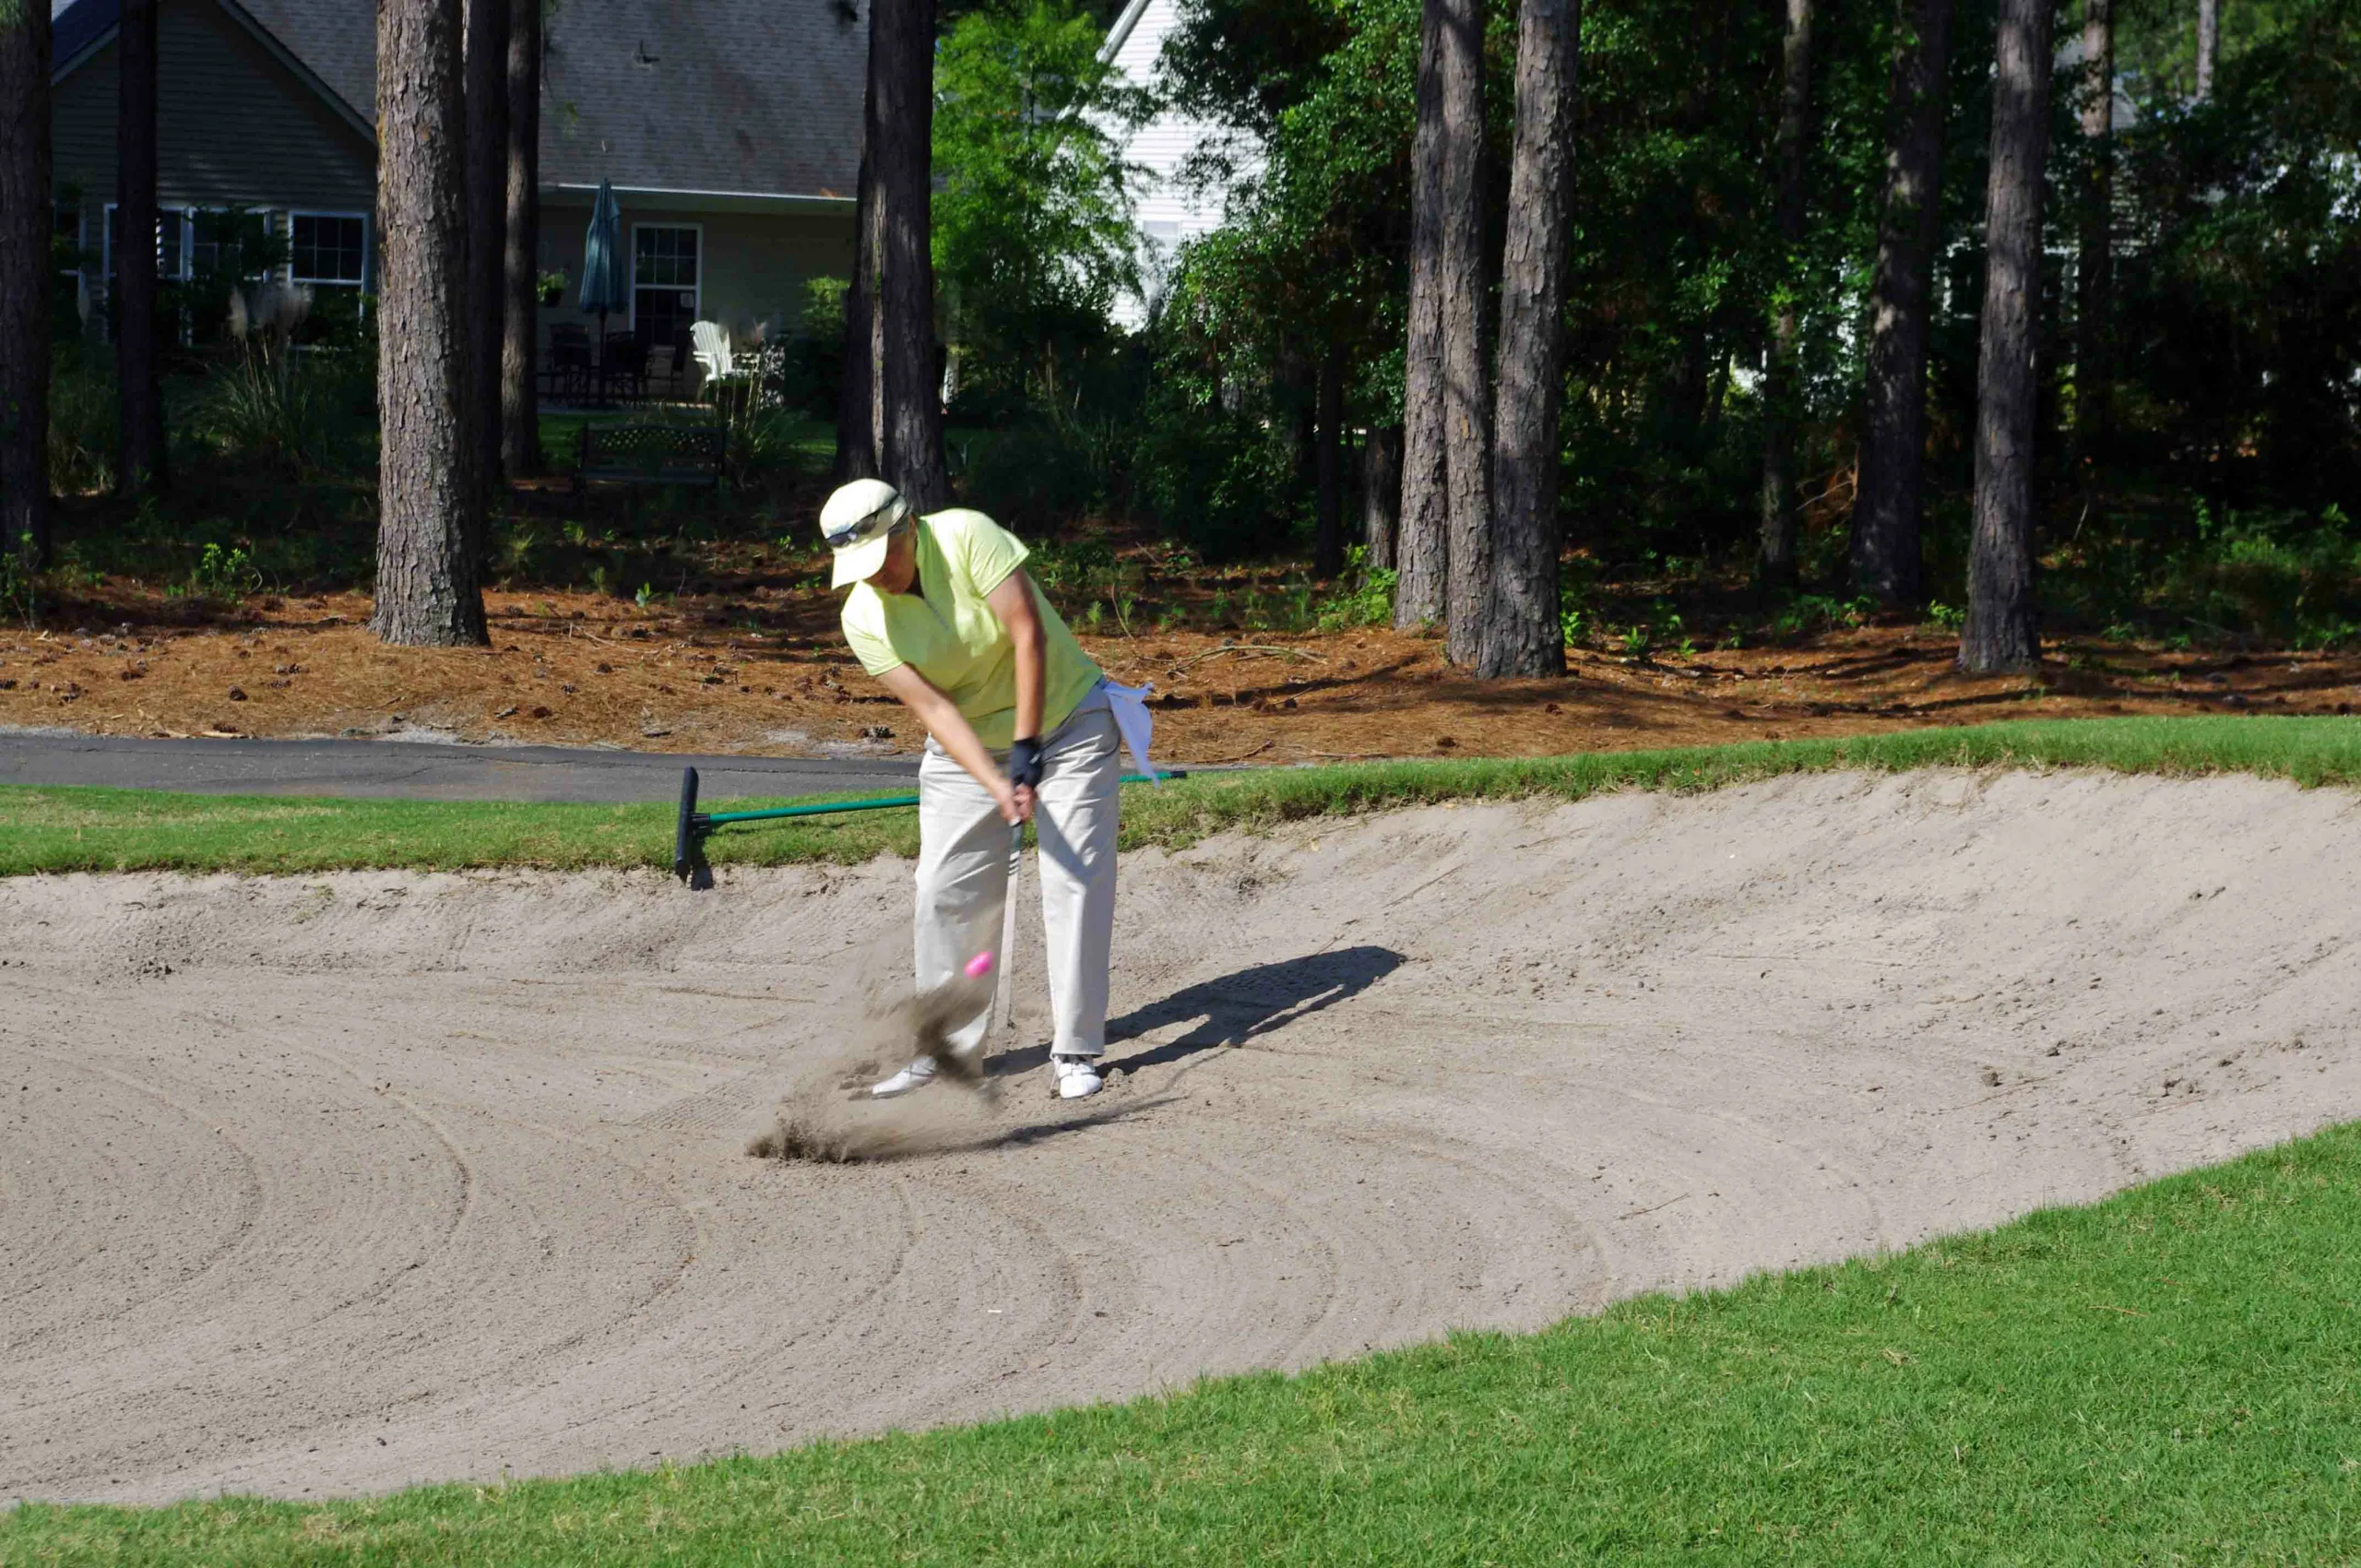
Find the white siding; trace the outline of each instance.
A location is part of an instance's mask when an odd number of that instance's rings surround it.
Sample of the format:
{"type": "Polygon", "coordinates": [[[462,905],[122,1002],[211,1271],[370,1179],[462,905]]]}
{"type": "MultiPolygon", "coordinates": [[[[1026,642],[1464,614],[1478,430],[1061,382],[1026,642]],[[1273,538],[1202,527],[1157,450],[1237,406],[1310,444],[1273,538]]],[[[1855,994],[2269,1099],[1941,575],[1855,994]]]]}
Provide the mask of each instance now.
{"type": "MultiPolygon", "coordinates": [[[[1223,189],[1192,190],[1177,178],[1184,164],[1217,129],[1168,112],[1146,124],[1126,144],[1123,156],[1149,172],[1138,188],[1137,220],[1143,233],[1142,270],[1151,301],[1159,291],[1162,277],[1179,245],[1220,226],[1228,193],[1223,189]]],[[[1133,83],[1145,87],[1153,85],[1163,42],[1177,24],[1177,0],[1133,0],[1110,32],[1111,59],[1133,83]]],[[[1149,300],[1121,301],[1115,313],[1119,324],[1134,329],[1145,321],[1149,300]]]]}

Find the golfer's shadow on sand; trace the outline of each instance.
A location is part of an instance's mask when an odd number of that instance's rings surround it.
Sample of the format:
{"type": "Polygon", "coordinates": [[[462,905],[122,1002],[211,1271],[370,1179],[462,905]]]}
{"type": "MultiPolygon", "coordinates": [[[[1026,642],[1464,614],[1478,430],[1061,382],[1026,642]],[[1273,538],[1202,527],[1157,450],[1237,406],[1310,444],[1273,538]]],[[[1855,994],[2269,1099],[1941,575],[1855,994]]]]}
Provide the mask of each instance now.
{"type": "MultiPolygon", "coordinates": [[[[1405,963],[1403,955],[1376,945],[1358,945],[1251,967],[1181,990],[1108,1022],[1109,1043],[1137,1038],[1179,1023],[1193,1022],[1195,1027],[1172,1040],[1127,1055],[1107,1054],[1105,1066],[1128,1071],[1175,1062],[1216,1047],[1239,1046],[1358,994],[1405,963]]],[[[1028,1073],[1047,1064],[1048,1046],[1042,1045],[993,1056],[988,1070],[996,1077],[1028,1073]]]]}

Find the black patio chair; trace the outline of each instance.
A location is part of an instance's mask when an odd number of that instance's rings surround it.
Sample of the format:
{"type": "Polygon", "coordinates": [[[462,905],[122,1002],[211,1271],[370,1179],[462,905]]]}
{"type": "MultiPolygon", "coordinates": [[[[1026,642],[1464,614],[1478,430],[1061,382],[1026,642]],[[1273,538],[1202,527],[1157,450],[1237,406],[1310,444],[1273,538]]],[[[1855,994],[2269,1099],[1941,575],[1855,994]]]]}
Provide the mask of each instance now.
{"type": "Polygon", "coordinates": [[[646,337],[635,330],[607,335],[604,346],[605,378],[610,396],[620,393],[635,400],[645,400],[647,391],[647,367],[649,345],[646,337]]]}
{"type": "Polygon", "coordinates": [[[552,397],[569,401],[581,401],[591,394],[595,362],[587,328],[575,324],[555,324],[551,327],[549,351],[550,359],[548,374],[552,397]]]}

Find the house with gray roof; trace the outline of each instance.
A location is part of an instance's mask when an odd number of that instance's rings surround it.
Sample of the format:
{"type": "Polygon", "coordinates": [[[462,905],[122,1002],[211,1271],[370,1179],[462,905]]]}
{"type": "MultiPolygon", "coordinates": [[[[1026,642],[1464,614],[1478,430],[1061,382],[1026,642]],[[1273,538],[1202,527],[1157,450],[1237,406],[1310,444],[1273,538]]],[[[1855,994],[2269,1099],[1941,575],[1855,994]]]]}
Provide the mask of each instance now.
{"type": "MultiPolygon", "coordinates": [[[[541,270],[578,282],[589,207],[601,178],[611,181],[622,208],[634,287],[628,322],[657,353],[685,362],[690,322],[713,319],[741,334],[756,323],[792,327],[812,278],[850,273],[867,30],[864,10],[847,0],[564,0],[550,24],[541,117],[541,270]]],[[[375,252],[375,8],[373,0],[160,0],[159,254],[165,278],[190,278],[219,239],[219,214],[243,212],[281,244],[283,281],[360,293],[373,286],[375,252]]],[[[57,222],[87,255],[86,301],[112,268],[116,98],[114,43],[120,0],[53,0],[54,177],[62,196],[57,222]]],[[[542,311],[544,327],[581,322],[572,291],[542,311]]]]}

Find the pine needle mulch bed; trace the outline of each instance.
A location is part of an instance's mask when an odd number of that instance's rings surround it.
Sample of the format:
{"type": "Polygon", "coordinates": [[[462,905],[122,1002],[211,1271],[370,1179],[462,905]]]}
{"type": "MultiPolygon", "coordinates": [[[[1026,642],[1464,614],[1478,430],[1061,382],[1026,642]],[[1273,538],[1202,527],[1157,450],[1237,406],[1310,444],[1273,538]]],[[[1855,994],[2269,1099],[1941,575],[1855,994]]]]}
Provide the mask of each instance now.
{"type": "Polygon", "coordinates": [[[17,1563],[1023,1564],[1723,1562],[2329,1563],[2361,1556],[2361,1128],[2344,1127],[2217,1167],[1892,1256],[1759,1277],[1726,1291],[1633,1301],[1531,1336],[1477,1334],[1306,1372],[1213,1380],[1162,1398],[644,1472],[421,1489],[325,1504],[222,1498],[151,1510],[27,1504],[0,1518],[0,1562],[17,1563]]]}
{"type": "MultiPolygon", "coordinates": [[[[1125,794],[1124,845],[1180,847],[1210,834],[1320,816],[1458,800],[1574,800],[1614,789],[1703,790],[1807,771],[1928,767],[2085,767],[2180,776],[2232,772],[2287,779],[2305,787],[2361,784],[2361,718],[2036,720],[1842,738],[1561,756],[1347,764],[1204,775],[1154,790],[1133,785],[1125,794]]],[[[622,806],[236,797],[104,790],[0,788],[0,874],[148,869],[286,873],[368,868],[448,870],[512,865],[561,869],[670,866],[675,809],[670,801],[622,806]]],[[[917,849],[914,813],[884,811],[722,828],[705,844],[714,865],[856,861],[917,849]]]]}
{"type": "MultiPolygon", "coordinates": [[[[921,740],[914,722],[859,670],[843,647],[815,557],[782,554],[768,575],[752,574],[722,594],[647,604],[587,592],[498,592],[488,597],[494,629],[490,649],[393,649],[368,633],[365,597],[257,598],[235,608],[165,599],[130,583],[42,632],[0,628],[0,724],[119,735],[374,736],[403,731],[463,740],[777,754],[909,754],[921,740]]],[[[1965,678],[1951,668],[1956,642],[1931,627],[1889,626],[1827,632],[1793,646],[1635,656],[1607,646],[1577,647],[1564,680],[1474,683],[1449,668],[1436,639],[1370,628],[1326,632],[1154,630],[1137,607],[1127,636],[1109,612],[1083,643],[1120,680],[1157,685],[1160,754],[1177,763],[1300,763],[1374,756],[1522,756],[1870,733],[2005,719],[2214,713],[2336,714],[2361,705],[2361,653],[2202,652],[2078,640],[2055,644],[2038,677],[1965,678]]]]}

